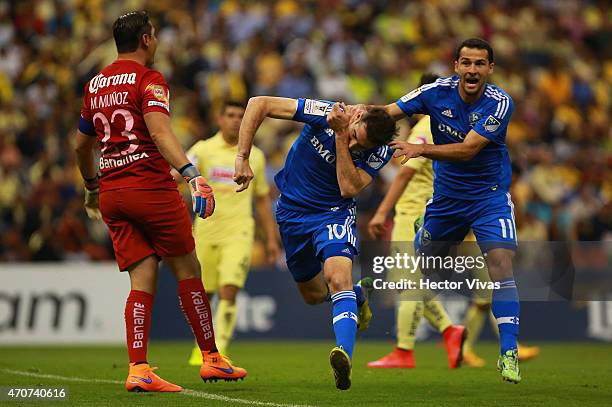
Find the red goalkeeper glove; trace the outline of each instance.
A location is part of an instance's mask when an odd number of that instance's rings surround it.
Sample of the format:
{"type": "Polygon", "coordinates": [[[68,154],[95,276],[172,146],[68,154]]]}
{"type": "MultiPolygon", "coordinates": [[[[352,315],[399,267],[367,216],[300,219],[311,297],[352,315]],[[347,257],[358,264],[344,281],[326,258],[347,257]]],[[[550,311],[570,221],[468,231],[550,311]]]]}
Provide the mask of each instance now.
{"type": "Polygon", "coordinates": [[[206,179],[200,175],[196,168],[190,163],[183,167],[179,172],[190,186],[193,204],[193,210],[195,214],[203,219],[205,219],[214,213],[215,206],[215,202],[213,190],[207,183],[206,179]]]}

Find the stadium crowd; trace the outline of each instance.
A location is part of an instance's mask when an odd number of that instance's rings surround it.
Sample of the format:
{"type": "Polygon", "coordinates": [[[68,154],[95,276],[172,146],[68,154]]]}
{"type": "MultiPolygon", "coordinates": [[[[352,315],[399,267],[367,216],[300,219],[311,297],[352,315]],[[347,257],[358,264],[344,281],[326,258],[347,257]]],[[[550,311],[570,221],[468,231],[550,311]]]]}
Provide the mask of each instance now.
{"type": "MultiPolygon", "coordinates": [[[[496,51],[494,81],[513,97],[516,108],[506,138],[513,159],[515,180],[512,189],[520,240],[612,240],[612,46],[612,5],[606,1],[553,0],[525,1],[441,0],[434,1],[350,0],[211,1],[17,0],[0,2],[0,261],[111,260],[112,249],[103,224],[88,219],[83,208],[82,181],[76,167],[73,140],[81,106],[84,83],[116,56],[109,28],[118,14],[135,9],[147,9],[153,19],[160,42],[155,66],[171,85],[172,126],[185,147],[214,134],[216,109],[224,99],[244,101],[254,95],[306,96],[352,102],[386,104],[415,88],[423,71],[449,75],[456,45],[461,39],[476,36],[489,40],[496,51]]],[[[287,150],[299,131],[294,125],[270,120],[262,128],[256,140],[267,156],[269,181],[282,164],[287,150]]],[[[359,198],[361,233],[395,171],[389,165],[382,177],[359,198]]]]}

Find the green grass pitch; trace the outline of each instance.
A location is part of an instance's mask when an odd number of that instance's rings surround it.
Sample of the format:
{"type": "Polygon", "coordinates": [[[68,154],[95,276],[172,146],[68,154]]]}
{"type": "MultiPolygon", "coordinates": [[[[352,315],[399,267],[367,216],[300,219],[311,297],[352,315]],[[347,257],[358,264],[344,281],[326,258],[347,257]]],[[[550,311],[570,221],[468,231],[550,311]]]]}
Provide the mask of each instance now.
{"type": "MultiPolygon", "coordinates": [[[[193,345],[185,342],[152,342],[149,348],[150,363],[160,367],[158,373],[163,377],[188,389],[182,394],[127,393],[122,386],[127,372],[126,351],[121,347],[0,347],[0,386],[25,387],[67,387],[71,395],[68,401],[51,403],[55,405],[200,406],[256,405],[272,407],[291,406],[433,406],[539,406],[562,405],[597,406],[608,405],[612,399],[612,350],[610,345],[590,343],[543,343],[540,358],[522,364],[523,382],[517,385],[503,382],[494,366],[497,345],[492,343],[479,344],[478,352],[488,361],[487,367],[478,369],[465,367],[452,371],[447,368],[445,351],[439,345],[432,343],[419,343],[416,350],[416,370],[366,369],[366,363],[383,355],[392,348],[391,342],[358,342],[355,353],[352,388],[344,393],[335,389],[327,359],[333,342],[236,342],[232,349],[233,361],[249,370],[249,376],[241,383],[202,383],[197,368],[186,366],[186,360],[193,345]]],[[[3,401],[0,405],[41,405],[41,402],[3,401]]]]}

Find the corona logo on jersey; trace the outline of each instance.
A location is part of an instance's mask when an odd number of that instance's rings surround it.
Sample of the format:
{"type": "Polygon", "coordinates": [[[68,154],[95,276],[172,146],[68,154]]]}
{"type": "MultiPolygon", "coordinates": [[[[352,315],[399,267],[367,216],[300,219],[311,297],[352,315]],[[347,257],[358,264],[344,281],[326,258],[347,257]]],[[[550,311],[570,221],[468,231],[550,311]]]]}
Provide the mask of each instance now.
{"type": "Polygon", "coordinates": [[[106,77],[101,73],[97,75],[90,81],[89,86],[89,92],[93,94],[97,94],[98,90],[112,85],[112,86],[129,84],[133,85],[136,81],[136,73],[123,73],[106,77]]]}

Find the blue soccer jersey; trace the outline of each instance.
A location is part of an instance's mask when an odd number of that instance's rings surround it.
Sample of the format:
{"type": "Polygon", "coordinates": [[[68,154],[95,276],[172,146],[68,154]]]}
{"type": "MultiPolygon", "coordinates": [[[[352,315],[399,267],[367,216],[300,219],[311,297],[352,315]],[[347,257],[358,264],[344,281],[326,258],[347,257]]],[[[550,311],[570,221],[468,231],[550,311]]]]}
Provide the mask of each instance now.
{"type": "MultiPolygon", "coordinates": [[[[276,175],[275,181],[281,194],[276,213],[276,218],[285,250],[288,268],[297,282],[309,281],[321,271],[321,263],[331,256],[345,256],[351,258],[358,252],[358,243],[354,229],[356,211],[354,198],[342,198],[337,179],[335,133],[327,124],[326,116],[331,110],[334,102],[305,99],[298,99],[298,107],[293,119],[305,123],[304,127],[288,154],[284,168],[276,175]]],[[[354,165],[374,177],[378,172],[392,158],[393,150],[386,145],[359,152],[351,152],[354,165]]]]}
{"type": "Polygon", "coordinates": [[[431,119],[431,127],[434,143],[438,145],[462,142],[471,129],[491,141],[475,157],[467,161],[434,161],[434,189],[437,194],[459,199],[474,200],[486,199],[508,191],[511,183],[511,165],[505,141],[508,124],[513,111],[513,102],[510,96],[497,86],[487,84],[484,93],[476,102],[469,104],[462,100],[458,91],[459,77],[438,78],[434,83],[424,85],[403,96],[396,103],[405,114],[410,115],[417,113],[430,115],[431,119]]]}
{"type": "MultiPolygon", "coordinates": [[[[281,203],[284,208],[302,212],[315,212],[344,209],[354,206],[355,202],[354,198],[342,198],[336,174],[336,155],[335,134],[333,130],[329,128],[326,117],[331,110],[334,102],[306,99],[298,99],[298,106],[293,120],[305,123],[300,135],[289,151],[284,167],[274,178],[281,195],[281,203]]],[[[355,166],[365,171],[374,178],[378,172],[392,157],[393,151],[387,146],[380,146],[365,151],[351,152],[355,166]]]]}

